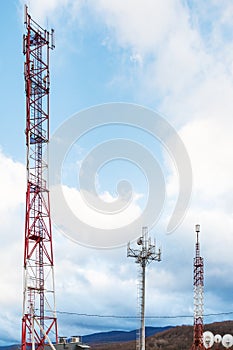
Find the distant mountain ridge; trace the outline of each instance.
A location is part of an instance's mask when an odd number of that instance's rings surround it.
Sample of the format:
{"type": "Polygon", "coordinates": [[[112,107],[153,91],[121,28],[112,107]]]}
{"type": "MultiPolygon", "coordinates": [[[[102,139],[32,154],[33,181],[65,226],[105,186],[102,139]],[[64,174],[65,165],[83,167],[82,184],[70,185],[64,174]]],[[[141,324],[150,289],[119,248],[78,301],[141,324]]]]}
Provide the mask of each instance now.
{"type": "MultiPolygon", "coordinates": [[[[88,344],[93,344],[120,342],[124,342],[131,341],[136,339],[136,330],[131,330],[133,331],[118,331],[100,332],[82,336],[82,342],[88,344]]],[[[166,326],[164,327],[146,327],[145,332],[147,337],[151,336],[158,333],[166,330],[172,328],[172,326],[166,326]]],[[[0,350],[19,350],[20,348],[20,344],[13,344],[15,345],[4,346],[0,346],[0,350]]]]}
{"type": "Polygon", "coordinates": [[[0,346],[0,349],[3,350],[19,350],[20,348],[20,344],[12,344],[14,345],[4,346],[0,346]]]}
{"type": "MultiPolygon", "coordinates": [[[[133,331],[113,331],[96,333],[88,335],[82,336],[82,340],[83,342],[88,344],[99,343],[122,342],[131,341],[136,339],[136,330],[131,330],[133,331]]],[[[167,326],[163,327],[146,327],[145,330],[146,337],[148,337],[169,329],[173,327],[171,326],[167,326]]]]}

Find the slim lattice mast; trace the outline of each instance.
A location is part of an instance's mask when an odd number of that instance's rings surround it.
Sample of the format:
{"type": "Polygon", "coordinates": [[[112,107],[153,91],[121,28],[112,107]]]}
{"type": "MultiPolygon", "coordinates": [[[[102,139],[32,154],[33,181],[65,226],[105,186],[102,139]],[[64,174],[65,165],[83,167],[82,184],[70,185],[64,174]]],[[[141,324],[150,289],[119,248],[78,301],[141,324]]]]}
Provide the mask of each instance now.
{"type": "Polygon", "coordinates": [[[203,259],[200,255],[200,248],[199,239],[200,225],[196,225],[196,232],[197,236],[196,245],[196,255],[194,259],[194,320],[193,339],[192,350],[204,350],[203,339],[203,303],[204,281],[204,268],[203,259]]]}
{"type": "Polygon", "coordinates": [[[43,349],[45,343],[51,343],[51,341],[57,341],[57,322],[55,310],[55,300],[53,267],[54,263],[53,258],[49,195],[47,176],[47,172],[48,168],[46,156],[46,150],[49,139],[49,87],[50,83],[49,70],[49,49],[54,49],[53,38],[53,29],[50,34],[48,31],[43,29],[34,21],[28,13],[27,7],[25,7],[25,16],[26,34],[23,41],[24,45],[25,65],[24,71],[26,96],[26,129],[27,161],[27,181],[26,204],[25,231],[24,264],[24,294],[22,328],[22,350],[35,349],[43,349]]]}
{"type": "Polygon", "coordinates": [[[139,331],[137,335],[137,339],[136,346],[137,350],[145,350],[145,270],[147,265],[152,261],[161,261],[161,253],[160,248],[157,254],[156,251],[155,244],[151,244],[151,239],[148,235],[148,231],[147,227],[142,227],[142,236],[137,240],[137,244],[139,245],[141,249],[134,249],[130,248],[130,243],[128,243],[127,252],[127,257],[133,257],[137,260],[134,261],[139,264],[138,293],[138,307],[140,315],[140,326],[139,331]]]}

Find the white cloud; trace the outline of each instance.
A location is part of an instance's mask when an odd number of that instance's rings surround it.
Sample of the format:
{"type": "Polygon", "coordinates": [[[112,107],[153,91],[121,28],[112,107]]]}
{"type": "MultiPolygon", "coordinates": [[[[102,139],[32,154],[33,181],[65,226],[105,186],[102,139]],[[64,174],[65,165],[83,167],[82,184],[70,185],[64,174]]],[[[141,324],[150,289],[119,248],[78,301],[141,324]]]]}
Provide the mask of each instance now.
{"type": "Polygon", "coordinates": [[[0,190],[2,199],[0,203],[0,211],[5,213],[6,211],[13,210],[20,204],[24,203],[25,187],[23,189],[21,184],[26,183],[26,177],[25,166],[20,163],[15,161],[9,157],[5,156],[0,149],[0,166],[1,170],[0,175],[0,190]],[[13,183],[13,188],[12,186],[13,183]]]}
{"type": "Polygon", "coordinates": [[[194,180],[194,190],[202,200],[208,199],[209,201],[218,200],[220,196],[225,196],[226,201],[229,201],[229,195],[232,191],[233,187],[231,179],[233,175],[233,163],[231,160],[232,155],[233,141],[231,135],[231,131],[233,126],[233,122],[222,122],[216,118],[212,118],[207,115],[205,119],[194,120],[182,129],[181,134],[186,146],[192,161],[194,180]]]}
{"type": "Polygon", "coordinates": [[[156,3],[152,0],[147,0],[146,3],[140,0],[129,0],[124,2],[100,0],[91,5],[103,19],[109,28],[113,30],[119,45],[127,48],[130,47],[136,49],[142,54],[153,52],[156,47],[160,47],[167,38],[167,36],[174,28],[178,28],[186,16],[183,11],[180,2],[175,0],[170,0],[166,2],[161,1],[156,3]],[[180,19],[178,24],[176,20],[178,13],[180,19]]]}
{"type": "Polygon", "coordinates": [[[143,60],[142,56],[138,53],[133,53],[130,57],[130,61],[134,63],[139,65],[140,66],[144,65],[143,64],[143,60]]]}
{"type": "MultiPolygon", "coordinates": [[[[78,191],[76,189],[63,186],[64,195],[70,208],[77,217],[82,221],[94,227],[107,229],[114,228],[123,227],[128,224],[134,221],[139,217],[141,213],[141,209],[137,203],[137,200],[142,196],[139,194],[134,193],[130,204],[126,205],[122,201],[122,210],[109,216],[108,213],[103,213],[99,212],[91,207],[84,199],[83,195],[78,191]]],[[[109,192],[105,192],[99,196],[100,200],[107,203],[113,203],[116,199],[109,192]]],[[[93,199],[92,203],[95,203],[95,199],[93,199]]]]}
{"type": "Polygon", "coordinates": [[[15,161],[0,151],[0,191],[1,195],[0,208],[0,219],[1,243],[0,266],[1,283],[0,302],[1,316],[0,314],[1,334],[1,339],[16,339],[20,336],[19,329],[14,326],[20,322],[22,307],[22,280],[23,250],[24,224],[23,220],[24,216],[23,205],[25,198],[26,183],[25,166],[20,163],[15,161]]]}

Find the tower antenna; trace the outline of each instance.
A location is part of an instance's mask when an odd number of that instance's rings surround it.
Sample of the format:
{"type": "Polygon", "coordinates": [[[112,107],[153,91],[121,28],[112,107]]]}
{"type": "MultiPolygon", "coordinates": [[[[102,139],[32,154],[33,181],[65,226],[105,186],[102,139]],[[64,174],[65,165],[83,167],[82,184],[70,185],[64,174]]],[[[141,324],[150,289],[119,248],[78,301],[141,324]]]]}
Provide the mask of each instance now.
{"type": "Polygon", "coordinates": [[[140,316],[140,326],[139,330],[137,334],[137,341],[136,346],[137,350],[145,350],[145,276],[146,266],[152,261],[161,261],[161,253],[160,248],[157,253],[155,245],[151,243],[151,239],[148,235],[148,228],[143,226],[142,231],[142,236],[138,238],[137,243],[140,249],[132,249],[130,246],[130,242],[128,243],[127,252],[127,257],[133,257],[137,260],[134,261],[139,264],[138,269],[138,308],[140,316]]]}
{"type": "Polygon", "coordinates": [[[204,266],[203,259],[200,255],[200,246],[199,241],[200,225],[195,225],[196,237],[196,250],[195,248],[196,255],[194,259],[194,316],[193,339],[192,350],[204,350],[203,339],[203,306],[204,284],[204,266]]]}
{"type": "Polygon", "coordinates": [[[22,350],[35,349],[39,350],[44,349],[44,345],[58,340],[57,331],[57,321],[55,307],[54,274],[53,268],[54,264],[52,242],[51,220],[50,215],[50,205],[48,185],[48,168],[46,152],[49,139],[49,89],[50,85],[49,64],[49,51],[54,48],[53,39],[53,29],[50,33],[34,21],[28,13],[27,7],[25,5],[25,21],[26,33],[23,39],[23,52],[25,56],[24,72],[26,97],[26,127],[27,165],[27,181],[25,227],[24,264],[24,290],[23,307],[22,330],[22,350]]]}

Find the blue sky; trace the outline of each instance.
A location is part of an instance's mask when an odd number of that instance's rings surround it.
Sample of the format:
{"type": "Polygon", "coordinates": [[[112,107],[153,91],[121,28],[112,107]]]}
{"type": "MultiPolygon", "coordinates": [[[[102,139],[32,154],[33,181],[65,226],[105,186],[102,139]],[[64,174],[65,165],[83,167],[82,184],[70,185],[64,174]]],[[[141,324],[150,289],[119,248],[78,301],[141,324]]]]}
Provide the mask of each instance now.
{"type": "MultiPolygon", "coordinates": [[[[116,127],[108,126],[84,136],[72,149],[66,160],[63,179],[71,206],[80,199],[79,189],[75,184],[80,162],[86,154],[98,144],[116,137],[126,138],[145,145],[157,158],[165,175],[167,195],[162,216],[151,233],[162,247],[162,262],[151,264],[148,269],[147,300],[147,315],[174,316],[169,319],[160,318],[147,320],[148,325],[157,326],[171,324],[192,324],[192,317],[180,319],[177,315],[192,315],[193,307],[192,266],[195,240],[194,227],[196,223],[201,223],[201,249],[205,262],[205,314],[232,312],[232,254],[233,220],[232,203],[233,184],[232,140],[233,82],[233,31],[232,24],[233,6],[230,1],[209,0],[204,2],[173,0],[161,1],[145,0],[110,0],[46,0],[29,0],[28,5],[31,14],[41,25],[55,28],[56,48],[51,54],[51,134],[68,118],[83,109],[108,102],[126,102],[139,104],[157,111],[174,127],[184,143],[192,163],[193,177],[192,199],[184,221],[172,235],[166,235],[166,228],[178,191],[177,172],[168,152],[152,137],[129,127],[116,127]]],[[[1,193],[0,216],[1,247],[0,262],[1,283],[0,294],[0,345],[19,341],[20,337],[22,308],[24,207],[25,203],[25,102],[22,47],[23,25],[23,1],[12,0],[1,2],[1,49],[0,66],[1,78],[0,91],[2,112],[0,134],[0,189],[1,193]]],[[[105,315],[136,315],[136,289],[137,269],[132,259],[126,259],[126,247],[108,250],[91,249],[77,244],[68,239],[54,227],[54,241],[57,311],[105,315]]],[[[106,200],[113,199],[117,181],[125,177],[133,184],[136,196],[127,215],[131,218],[140,213],[145,202],[146,182],[145,176],[130,163],[114,161],[100,171],[97,181],[99,193],[106,200]]],[[[84,317],[58,313],[58,327],[61,335],[82,334],[119,329],[132,330],[138,325],[134,319],[84,317]]],[[[205,323],[233,318],[231,314],[206,317],[205,323]]],[[[85,217],[85,208],[77,207],[85,217]]]]}

